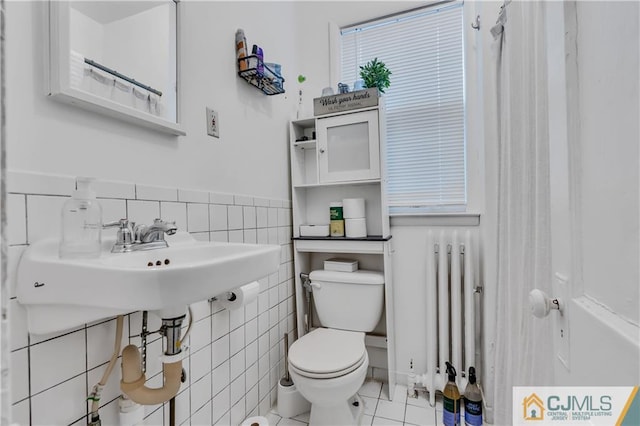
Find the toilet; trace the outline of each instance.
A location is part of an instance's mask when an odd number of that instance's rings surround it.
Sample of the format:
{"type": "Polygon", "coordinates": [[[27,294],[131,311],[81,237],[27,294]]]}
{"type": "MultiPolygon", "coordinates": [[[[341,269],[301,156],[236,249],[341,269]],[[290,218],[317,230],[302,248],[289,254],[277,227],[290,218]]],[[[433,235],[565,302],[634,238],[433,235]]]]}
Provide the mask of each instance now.
{"type": "Polygon", "coordinates": [[[369,361],[364,341],[366,332],[372,331],[379,322],[384,306],[384,276],[381,272],[362,270],[347,272],[317,270],[311,272],[309,276],[313,290],[314,305],[322,326],[306,334],[292,344],[289,350],[288,363],[290,374],[299,391],[311,404],[309,425],[320,426],[354,425],[359,424],[362,409],[355,415],[351,404],[355,395],[365,380],[369,361]]]}

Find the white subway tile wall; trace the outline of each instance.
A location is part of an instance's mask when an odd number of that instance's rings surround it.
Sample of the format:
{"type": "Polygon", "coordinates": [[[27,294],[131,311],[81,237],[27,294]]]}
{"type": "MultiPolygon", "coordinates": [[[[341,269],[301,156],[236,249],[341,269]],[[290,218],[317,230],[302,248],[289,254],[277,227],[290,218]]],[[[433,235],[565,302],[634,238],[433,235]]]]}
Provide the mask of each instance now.
{"type": "Polygon", "coordinates": [[[234,198],[233,194],[211,193],[209,193],[209,202],[212,204],[230,205],[234,204],[234,198]]]}
{"type": "Polygon", "coordinates": [[[105,198],[128,199],[136,199],[136,185],[132,183],[113,181],[100,180],[92,183],[92,186],[98,196],[105,198]]]}
{"type": "Polygon", "coordinates": [[[70,196],[75,189],[75,178],[67,176],[52,175],[37,173],[7,170],[7,192],[12,193],[51,195],[65,195],[70,196]]]}
{"type": "Polygon", "coordinates": [[[147,200],[149,201],[137,200],[127,200],[127,213],[126,217],[137,224],[148,224],[152,223],[154,219],[160,217],[160,201],[155,201],[147,200]]]}
{"type": "Polygon", "coordinates": [[[194,203],[187,203],[187,230],[190,232],[210,232],[209,217],[209,211],[208,204],[194,203]]]}
{"type": "MultiPolygon", "coordinates": [[[[116,199],[100,198],[99,202],[102,208],[102,215],[104,223],[114,222],[126,217],[127,215],[127,204],[126,200],[122,199],[116,199]]],[[[104,231],[106,236],[112,231],[104,231]]]]}
{"type": "Polygon", "coordinates": [[[210,225],[212,231],[228,231],[228,213],[226,205],[214,204],[209,204],[210,225]]]}
{"type": "Polygon", "coordinates": [[[240,195],[234,195],[234,204],[239,205],[253,206],[254,204],[254,199],[255,198],[246,196],[240,195]]]}
{"type": "Polygon", "coordinates": [[[209,203],[209,193],[205,191],[187,190],[178,190],[178,201],[186,202],[205,203],[205,204],[209,203]]]}
{"type": "MultiPolygon", "coordinates": [[[[123,182],[97,180],[93,185],[103,209],[104,222],[126,217],[137,223],[150,223],[157,217],[176,223],[180,231],[188,231],[198,240],[278,244],[282,246],[280,271],[261,279],[259,300],[233,311],[224,310],[215,302],[200,302],[192,307],[194,323],[188,339],[189,355],[183,364],[188,376],[176,398],[176,425],[239,425],[247,416],[268,415],[276,398],[278,380],[284,373],[284,334],[288,333],[291,342],[295,328],[290,201],[176,188],[169,188],[123,182]]],[[[75,179],[70,177],[8,171],[9,260],[8,265],[10,326],[12,421],[21,425],[85,425],[90,407],[86,399],[93,386],[102,376],[112,352],[115,335],[115,317],[59,333],[41,336],[28,334],[26,312],[16,299],[15,280],[18,261],[28,244],[41,238],[59,238],[61,207],[75,187],[75,179]]],[[[118,424],[119,360],[102,395],[100,413],[102,424],[118,424]]],[[[156,334],[147,338],[147,387],[162,387],[162,339],[156,334]]],[[[133,344],[140,346],[142,312],[133,312],[125,316],[122,345],[133,344]]],[[[145,407],[145,425],[169,425],[169,403],[145,407]]],[[[160,320],[150,313],[148,329],[155,330],[160,326],[160,320]]],[[[104,230],[105,236],[116,231],[104,230]]]]}
{"type": "Polygon", "coordinates": [[[7,221],[13,225],[8,230],[7,240],[9,244],[25,244],[27,240],[26,227],[26,199],[24,195],[20,194],[9,194],[7,197],[7,221]]]}
{"type": "Polygon", "coordinates": [[[171,188],[147,185],[136,185],[136,198],[142,200],[170,201],[178,201],[178,190],[175,188],[171,188]]]}
{"type": "MultiPolygon", "coordinates": [[[[27,195],[27,240],[29,243],[46,238],[59,237],[61,230],[61,213],[63,205],[67,198],[47,195],[27,195]]],[[[13,226],[9,223],[9,230],[13,226]]]]}
{"type": "Polygon", "coordinates": [[[228,221],[228,230],[236,230],[243,229],[243,208],[240,206],[228,206],[228,211],[227,215],[228,221]]]}
{"type": "Polygon", "coordinates": [[[181,202],[160,202],[160,218],[166,221],[175,222],[179,230],[187,230],[187,203],[181,202]]]}

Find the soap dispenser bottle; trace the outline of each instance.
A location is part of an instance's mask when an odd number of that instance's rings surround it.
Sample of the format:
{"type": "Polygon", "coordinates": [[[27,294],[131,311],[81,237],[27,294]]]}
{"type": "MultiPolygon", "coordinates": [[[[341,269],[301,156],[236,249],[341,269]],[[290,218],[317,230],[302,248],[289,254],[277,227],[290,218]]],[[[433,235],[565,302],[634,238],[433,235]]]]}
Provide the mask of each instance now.
{"type": "Polygon", "coordinates": [[[95,192],[91,188],[92,178],[78,177],[77,182],[77,188],[73,193],[71,198],[64,203],[62,211],[62,231],[59,248],[59,258],[94,258],[99,257],[101,249],[102,209],[96,198],[95,192]]]}
{"type": "Polygon", "coordinates": [[[446,361],[446,371],[448,379],[443,391],[443,424],[446,426],[455,426],[460,425],[460,401],[461,397],[457,386],[455,382],[456,371],[452,364],[446,361]]]}
{"type": "Polygon", "coordinates": [[[482,394],[476,380],[476,373],[474,367],[470,367],[469,370],[468,383],[464,392],[465,425],[470,426],[480,426],[483,424],[482,409],[482,394]]]}

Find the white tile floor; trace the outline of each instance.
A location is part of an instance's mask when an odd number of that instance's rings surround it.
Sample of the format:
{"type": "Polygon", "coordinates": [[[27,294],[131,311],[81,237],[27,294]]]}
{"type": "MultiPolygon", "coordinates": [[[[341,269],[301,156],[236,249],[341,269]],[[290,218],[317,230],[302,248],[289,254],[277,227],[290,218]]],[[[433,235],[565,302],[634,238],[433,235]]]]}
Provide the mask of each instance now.
{"type": "MultiPolygon", "coordinates": [[[[440,397],[436,396],[436,407],[431,407],[425,394],[421,392],[417,398],[407,398],[406,386],[396,385],[393,400],[389,401],[388,385],[375,380],[367,380],[358,392],[364,403],[364,413],[361,425],[382,426],[406,425],[411,426],[442,425],[442,403],[440,397]]],[[[266,416],[271,426],[301,426],[308,425],[309,413],[305,413],[294,418],[282,418],[273,411],[266,416]]]]}

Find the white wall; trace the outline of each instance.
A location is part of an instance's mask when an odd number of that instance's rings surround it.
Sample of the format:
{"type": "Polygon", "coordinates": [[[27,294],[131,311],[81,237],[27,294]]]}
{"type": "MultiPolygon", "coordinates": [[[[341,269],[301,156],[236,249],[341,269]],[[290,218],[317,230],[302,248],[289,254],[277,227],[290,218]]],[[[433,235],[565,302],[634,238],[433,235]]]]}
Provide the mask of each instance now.
{"type": "Polygon", "coordinates": [[[172,6],[168,3],[104,25],[104,38],[102,48],[104,52],[104,65],[116,70],[145,84],[167,93],[171,86],[175,86],[175,71],[176,63],[172,58],[171,41],[170,34],[174,27],[175,16],[172,12],[172,6]]]}
{"type": "Polygon", "coordinates": [[[102,25],[71,7],[69,19],[73,24],[70,29],[70,33],[69,37],[71,50],[79,53],[84,56],[99,62],[102,62],[103,49],[102,48],[104,37],[104,30],[102,25]]]}
{"type": "MultiPolygon", "coordinates": [[[[291,80],[296,89],[302,89],[304,93],[304,99],[307,111],[312,111],[312,99],[320,96],[323,88],[331,85],[330,78],[331,64],[330,60],[328,22],[334,22],[337,26],[341,27],[417,7],[425,5],[425,1],[386,1],[374,2],[342,1],[338,3],[318,1],[305,1],[303,2],[295,2],[296,18],[293,29],[293,33],[299,36],[295,37],[295,48],[298,56],[297,61],[299,69],[294,75],[302,74],[306,76],[308,80],[301,84],[291,80]]],[[[335,93],[338,87],[333,87],[335,93]]],[[[351,86],[352,82],[346,82],[351,86]]]]}
{"type": "Polygon", "coordinates": [[[40,2],[12,2],[7,6],[8,68],[8,169],[70,175],[87,175],[107,179],[263,196],[282,199],[289,198],[288,182],[287,122],[295,113],[295,98],[291,96],[298,70],[295,62],[293,28],[295,22],[292,3],[234,2],[184,2],[180,4],[184,26],[181,31],[182,119],[187,133],[185,137],[169,136],[52,101],[44,96],[44,38],[40,2]],[[236,76],[234,43],[236,30],[243,27],[249,42],[264,46],[265,59],[283,64],[286,94],[267,97],[236,76]],[[219,110],[221,139],[206,136],[205,106],[219,110]]]}

